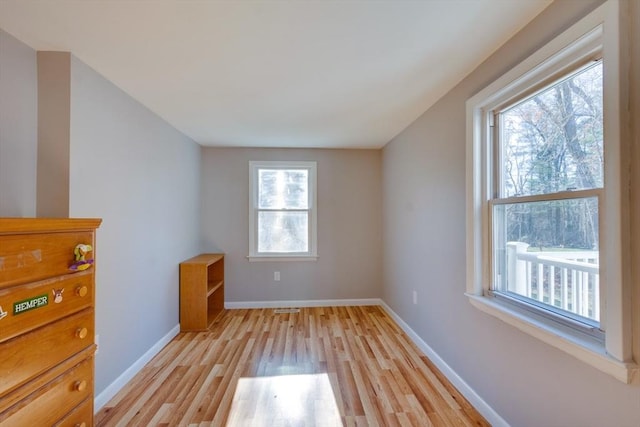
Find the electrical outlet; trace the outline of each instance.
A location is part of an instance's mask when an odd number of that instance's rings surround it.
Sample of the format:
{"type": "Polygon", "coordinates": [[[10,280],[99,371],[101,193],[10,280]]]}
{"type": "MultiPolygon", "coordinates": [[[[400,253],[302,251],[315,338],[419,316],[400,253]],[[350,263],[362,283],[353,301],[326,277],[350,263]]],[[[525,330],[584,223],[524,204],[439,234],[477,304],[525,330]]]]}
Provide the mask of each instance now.
{"type": "Polygon", "coordinates": [[[413,293],[413,304],[415,305],[417,304],[417,300],[418,296],[417,291],[414,290],[413,293]]]}
{"type": "Polygon", "coordinates": [[[275,271],[274,274],[274,281],[280,281],[280,273],[279,271],[275,271]]]}

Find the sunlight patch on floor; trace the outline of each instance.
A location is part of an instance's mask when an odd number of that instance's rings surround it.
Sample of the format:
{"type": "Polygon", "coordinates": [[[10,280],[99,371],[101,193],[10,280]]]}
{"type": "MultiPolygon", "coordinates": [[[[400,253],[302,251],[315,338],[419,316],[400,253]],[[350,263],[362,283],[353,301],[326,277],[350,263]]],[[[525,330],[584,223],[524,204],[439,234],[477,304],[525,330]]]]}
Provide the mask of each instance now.
{"type": "Polygon", "coordinates": [[[235,391],[229,416],[226,426],[324,426],[328,427],[343,426],[334,394],[327,373],[324,374],[286,375],[266,377],[240,378],[235,391]]]}

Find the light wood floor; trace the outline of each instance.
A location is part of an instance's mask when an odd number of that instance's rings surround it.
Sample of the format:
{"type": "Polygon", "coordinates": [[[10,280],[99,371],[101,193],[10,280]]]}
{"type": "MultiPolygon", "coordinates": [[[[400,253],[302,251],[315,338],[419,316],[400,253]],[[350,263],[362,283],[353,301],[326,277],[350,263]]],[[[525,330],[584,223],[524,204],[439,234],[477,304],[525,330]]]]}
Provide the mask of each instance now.
{"type": "Polygon", "coordinates": [[[134,425],[261,426],[483,426],[489,425],[428,360],[379,306],[337,307],[302,308],[299,313],[276,314],[273,309],[225,310],[211,327],[210,332],[181,333],[158,354],[137,376],[96,415],[96,426],[134,425]]]}

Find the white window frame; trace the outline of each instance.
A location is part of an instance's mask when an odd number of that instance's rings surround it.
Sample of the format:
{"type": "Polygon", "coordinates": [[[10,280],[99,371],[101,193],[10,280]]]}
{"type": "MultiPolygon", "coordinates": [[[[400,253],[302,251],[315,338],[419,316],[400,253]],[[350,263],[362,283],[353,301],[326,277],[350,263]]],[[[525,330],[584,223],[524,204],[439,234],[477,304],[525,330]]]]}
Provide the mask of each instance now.
{"type": "Polygon", "coordinates": [[[627,182],[621,178],[621,158],[625,148],[621,140],[620,77],[619,3],[611,0],[601,6],[518,65],[467,101],[467,290],[466,295],[475,307],[561,350],[626,383],[640,382],[640,367],[633,361],[631,316],[632,310],[630,294],[633,283],[623,281],[624,253],[628,253],[628,241],[622,236],[630,230],[621,208],[627,205],[627,182]],[[600,50],[604,59],[603,101],[605,142],[604,147],[604,191],[600,212],[600,294],[602,310],[600,325],[605,331],[604,342],[551,319],[516,307],[491,295],[490,210],[492,161],[490,150],[490,117],[493,110],[510,98],[527,93],[543,80],[570,67],[576,62],[600,50]]]}
{"type": "Polygon", "coordinates": [[[316,261],[318,257],[317,248],[317,163],[312,161],[249,161],[249,181],[250,185],[249,198],[249,257],[249,261],[316,261]],[[309,248],[307,252],[292,253],[258,252],[258,215],[259,211],[258,204],[258,182],[260,169],[308,169],[308,184],[309,206],[307,210],[309,216],[308,221],[308,230],[309,248]]]}

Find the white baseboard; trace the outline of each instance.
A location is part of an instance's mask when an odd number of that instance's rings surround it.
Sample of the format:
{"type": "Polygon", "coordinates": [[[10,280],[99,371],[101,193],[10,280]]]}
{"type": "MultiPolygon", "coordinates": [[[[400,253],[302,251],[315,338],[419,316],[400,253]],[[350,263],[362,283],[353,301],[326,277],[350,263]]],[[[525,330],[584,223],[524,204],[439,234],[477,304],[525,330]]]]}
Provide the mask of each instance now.
{"type": "Polygon", "coordinates": [[[444,375],[457,389],[480,413],[493,427],[509,427],[508,423],[490,406],[433,350],[422,338],[383,301],[380,304],[423,353],[429,358],[444,375]]]}
{"type": "Polygon", "coordinates": [[[348,306],[382,305],[382,300],[378,298],[371,298],[369,299],[338,299],[316,300],[298,300],[276,301],[255,301],[225,302],[224,306],[227,309],[239,309],[262,308],[283,308],[306,307],[348,306]]]}
{"type": "Polygon", "coordinates": [[[173,328],[128,368],[115,380],[94,398],[94,413],[96,413],[124,387],[136,374],[180,332],[180,325],[178,324],[173,328]]]}

